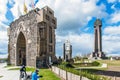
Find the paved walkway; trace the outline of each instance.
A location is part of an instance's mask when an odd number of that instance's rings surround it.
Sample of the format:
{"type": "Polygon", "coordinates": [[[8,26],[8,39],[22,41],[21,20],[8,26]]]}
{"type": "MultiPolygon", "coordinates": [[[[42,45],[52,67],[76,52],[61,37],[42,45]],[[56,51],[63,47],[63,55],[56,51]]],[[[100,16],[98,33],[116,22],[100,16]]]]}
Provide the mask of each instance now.
{"type": "Polygon", "coordinates": [[[120,66],[108,66],[108,70],[104,71],[102,71],[102,70],[97,72],[97,74],[109,77],[112,79],[110,80],[120,80],[120,66]]]}
{"type": "Polygon", "coordinates": [[[107,64],[104,63],[100,66],[88,67],[79,67],[74,69],[79,69],[77,70],[82,69],[96,69],[103,68],[107,68],[107,64]]]}
{"type": "Polygon", "coordinates": [[[5,68],[6,64],[7,63],[0,63],[0,76],[4,76],[0,78],[0,80],[19,80],[19,76],[20,74],[19,70],[8,70],[8,68],[5,68]]]}
{"type": "Polygon", "coordinates": [[[108,66],[108,70],[111,71],[113,71],[120,72],[120,66],[108,66]]]}

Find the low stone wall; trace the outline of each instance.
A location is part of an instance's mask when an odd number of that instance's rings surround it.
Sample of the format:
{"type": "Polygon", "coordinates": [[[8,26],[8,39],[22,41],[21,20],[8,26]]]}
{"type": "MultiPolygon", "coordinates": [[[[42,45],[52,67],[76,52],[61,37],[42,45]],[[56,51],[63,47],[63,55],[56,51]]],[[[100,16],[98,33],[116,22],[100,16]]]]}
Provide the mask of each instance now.
{"type": "Polygon", "coordinates": [[[81,77],[72,73],[66,71],[54,66],[52,66],[52,71],[61,77],[66,80],[91,80],[85,77],[82,77],[81,75],[81,77]]]}

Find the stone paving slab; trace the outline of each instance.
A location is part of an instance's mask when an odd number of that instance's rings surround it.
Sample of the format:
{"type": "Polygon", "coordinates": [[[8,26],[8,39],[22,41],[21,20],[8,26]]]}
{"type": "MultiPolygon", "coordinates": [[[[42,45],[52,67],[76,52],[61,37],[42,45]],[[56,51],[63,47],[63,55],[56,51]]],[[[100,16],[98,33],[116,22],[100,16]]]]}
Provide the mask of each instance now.
{"type": "Polygon", "coordinates": [[[19,76],[20,74],[19,70],[8,70],[8,68],[5,68],[6,64],[7,63],[0,63],[0,76],[4,76],[0,78],[0,80],[19,80],[19,76]]]}

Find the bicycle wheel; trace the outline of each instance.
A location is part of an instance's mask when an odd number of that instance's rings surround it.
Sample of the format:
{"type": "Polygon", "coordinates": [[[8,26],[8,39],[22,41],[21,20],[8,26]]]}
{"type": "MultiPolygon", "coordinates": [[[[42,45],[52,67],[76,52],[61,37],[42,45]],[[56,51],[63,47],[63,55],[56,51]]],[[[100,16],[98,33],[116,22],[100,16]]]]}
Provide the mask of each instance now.
{"type": "Polygon", "coordinates": [[[27,75],[26,74],[25,72],[22,72],[20,78],[20,80],[26,80],[27,75]]]}

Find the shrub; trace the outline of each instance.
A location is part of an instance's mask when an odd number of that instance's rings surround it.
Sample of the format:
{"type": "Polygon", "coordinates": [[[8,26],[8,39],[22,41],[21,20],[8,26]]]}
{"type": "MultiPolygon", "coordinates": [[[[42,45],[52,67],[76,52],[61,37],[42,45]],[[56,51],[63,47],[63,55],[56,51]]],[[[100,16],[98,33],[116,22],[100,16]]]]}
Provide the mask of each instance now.
{"type": "Polygon", "coordinates": [[[92,61],[92,66],[99,66],[101,64],[99,62],[95,61],[93,63],[92,61]]]}
{"type": "MultiPolygon", "coordinates": [[[[99,75],[94,75],[96,74],[90,73],[95,71],[97,70],[90,70],[92,71],[86,70],[84,70],[80,69],[82,70],[77,70],[69,66],[73,66],[67,62],[64,62],[58,66],[60,68],[66,71],[73,73],[77,75],[81,75],[88,78],[88,79],[93,80],[111,80],[107,78],[99,75]]],[[[93,64],[94,65],[98,66],[99,64],[100,66],[100,63],[96,61],[94,61],[93,64]]]]}
{"type": "Polygon", "coordinates": [[[74,68],[74,67],[71,63],[67,62],[63,62],[59,65],[61,65],[68,68],[74,68]]]}

